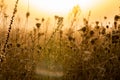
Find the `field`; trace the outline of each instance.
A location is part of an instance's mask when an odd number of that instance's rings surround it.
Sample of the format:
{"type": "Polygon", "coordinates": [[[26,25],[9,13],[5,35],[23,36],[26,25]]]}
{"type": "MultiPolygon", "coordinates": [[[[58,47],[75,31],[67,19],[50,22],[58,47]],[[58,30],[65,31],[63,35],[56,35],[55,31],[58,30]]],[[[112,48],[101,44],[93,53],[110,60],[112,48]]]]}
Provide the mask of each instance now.
{"type": "MultiPolygon", "coordinates": [[[[8,23],[7,22],[6,20],[8,16],[3,12],[1,7],[0,16],[0,51],[0,80],[119,80],[120,76],[120,25],[117,24],[117,21],[119,21],[120,17],[118,16],[115,17],[115,22],[113,26],[111,27],[107,24],[104,26],[101,25],[99,21],[95,21],[93,27],[90,22],[89,24],[89,19],[90,15],[88,15],[88,18],[84,18],[82,24],[84,25],[80,26],[79,19],[80,11],[78,6],[75,6],[71,12],[68,16],[69,17],[71,16],[67,23],[65,21],[66,18],[56,15],[53,18],[55,23],[51,27],[52,22],[45,18],[44,17],[39,19],[38,18],[34,19],[36,20],[35,27],[32,27],[32,29],[27,29],[26,26],[28,26],[29,27],[27,22],[26,22],[24,27],[20,25],[24,24],[20,23],[21,17],[20,19],[16,17],[15,18],[16,14],[17,7],[14,8],[14,11],[12,16],[8,23]],[[51,31],[49,28],[52,27],[51,31]],[[66,27],[66,24],[68,26],[70,27],[66,27]]],[[[28,11],[26,14],[26,20],[30,18],[30,14],[28,11]]],[[[108,17],[104,17],[105,20],[108,17]]]]}

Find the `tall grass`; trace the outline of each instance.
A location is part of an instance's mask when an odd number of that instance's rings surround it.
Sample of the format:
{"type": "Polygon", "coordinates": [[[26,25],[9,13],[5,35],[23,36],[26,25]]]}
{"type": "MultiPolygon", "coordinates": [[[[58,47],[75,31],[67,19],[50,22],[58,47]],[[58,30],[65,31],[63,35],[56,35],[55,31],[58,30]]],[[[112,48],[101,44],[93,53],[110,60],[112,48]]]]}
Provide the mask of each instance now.
{"type": "MultiPolygon", "coordinates": [[[[51,26],[52,22],[48,22],[52,19],[40,18],[42,19],[36,19],[37,23],[34,23],[34,26],[32,30],[28,30],[25,28],[21,28],[21,26],[18,27],[12,23],[17,20],[13,18],[15,17],[17,8],[18,0],[17,0],[15,6],[12,18],[11,19],[8,31],[3,32],[8,35],[6,40],[6,36],[2,33],[4,30],[0,24],[0,28],[1,30],[0,33],[0,47],[1,51],[2,49],[4,50],[0,52],[1,57],[0,58],[1,59],[0,66],[0,80],[119,80],[120,71],[119,73],[120,65],[120,53],[119,55],[120,49],[119,50],[120,44],[120,39],[119,30],[115,29],[109,27],[109,25],[105,26],[100,25],[101,22],[97,21],[95,23],[94,27],[92,28],[89,22],[89,18],[84,18],[82,23],[84,23],[84,25],[82,26],[77,30],[76,26],[80,26],[79,19],[80,11],[79,6],[74,7],[72,12],[67,20],[69,25],[67,30],[63,28],[66,26],[65,18],[63,17],[58,16],[54,16],[54,20],[55,22],[53,26],[51,26]],[[53,31],[49,32],[49,27],[53,27],[55,24],[55,28],[53,31]],[[3,61],[2,53],[3,51],[6,55],[4,56],[5,60],[3,61]],[[13,26],[14,28],[11,27],[13,26]]],[[[29,18],[30,14],[28,11],[26,15],[26,20],[29,18]]],[[[90,17],[90,14],[87,16],[90,17]]],[[[21,23],[19,22],[19,24],[23,24],[21,23]]],[[[5,17],[0,17],[3,18],[5,17]]]]}

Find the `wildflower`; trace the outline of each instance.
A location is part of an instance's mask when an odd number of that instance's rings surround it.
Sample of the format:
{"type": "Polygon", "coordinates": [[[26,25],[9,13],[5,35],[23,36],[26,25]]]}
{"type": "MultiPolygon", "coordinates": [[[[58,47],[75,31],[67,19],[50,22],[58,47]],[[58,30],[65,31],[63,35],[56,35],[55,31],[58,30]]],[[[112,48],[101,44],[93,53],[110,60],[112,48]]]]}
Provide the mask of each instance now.
{"type": "Polygon", "coordinates": [[[59,18],[59,16],[55,16],[57,15],[54,16],[55,20],[59,18]]]}
{"type": "Polygon", "coordinates": [[[86,32],[86,27],[82,27],[84,28],[80,29],[81,31],[86,32]]]}
{"type": "Polygon", "coordinates": [[[69,41],[72,41],[73,39],[73,37],[72,36],[68,36],[69,41]]]}
{"type": "Polygon", "coordinates": [[[46,19],[42,18],[42,22],[44,22],[44,20],[46,19]]]}
{"type": "Polygon", "coordinates": [[[98,27],[99,23],[99,21],[96,21],[96,24],[95,28],[98,29],[99,29],[99,25],[98,27]]]}
{"type": "Polygon", "coordinates": [[[4,16],[7,20],[8,16],[7,13],[6,15],[5,13],[4,16]]]}
{"type": "Polygon", "coordinates": [[[106,32],[106,29],[104,27],[101,33],[102,33],[103,36],[106,32]]]}
{"type": "Polygon", "coordinates": [[[90,36],[93,36],[94,35],[94,31],[92,29],[90,32],[90,36]]]}
{"type": "Polygon", "coordinates": [[[85,18],[83,18],[83,21],[85,25],[88,24],[88,20],[85,18]]]}
{"type": "Polygon", "coordinates": [[[28,11],[26,14],[26,18],[27,18],[31,15],[30,14],[28,11]]]}
{"type": "Polygon", "coordinates": [[[36,27],[39,29],[41,25],[41,23],[36,23],[36,27]]]}
{"type": "Polygon", "coordinates": [[[100,24],[99,23],[99,21],[96,21],[96,25],[100,24]]]}
{"type": "Polygon", "coordinates": [[[105,21],[107,18],[105,15],[104,17],[105,21]]]}
{"type": "Polygon", "coordinates": [[[106,27],[107,28],[109,28],[108,24],[106,27]]]}
{"type": "Polygon", "coordinates": [[[119,15],[115,15],[114,20],[117,21],[118,21],[119,18],[120,20],[120,16],[119,15]]]}
{"type": "Polygon", "coordinates": [[[93,46],[98,38],[94,38],[91,40],[91,43],[93,46]]]}

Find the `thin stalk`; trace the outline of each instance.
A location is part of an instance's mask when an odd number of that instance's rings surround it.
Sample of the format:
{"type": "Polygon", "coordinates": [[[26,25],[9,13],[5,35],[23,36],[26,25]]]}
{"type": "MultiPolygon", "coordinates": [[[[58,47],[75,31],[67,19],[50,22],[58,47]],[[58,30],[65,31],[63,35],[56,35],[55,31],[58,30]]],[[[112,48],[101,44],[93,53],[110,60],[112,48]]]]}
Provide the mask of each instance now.
{"type": "Polygon", "coordinates": [[[12,27],[13,21],[14,23],[14,18],[17,11],[17,8],[19,0],[17,0],[15,4],[15,6],[12,17],[11,18],[8,31],[6,40],[4,46],[2,50],[5,56],[5,52],[7,51],[5,51],[7,44],[9,40],[12,27]]]}

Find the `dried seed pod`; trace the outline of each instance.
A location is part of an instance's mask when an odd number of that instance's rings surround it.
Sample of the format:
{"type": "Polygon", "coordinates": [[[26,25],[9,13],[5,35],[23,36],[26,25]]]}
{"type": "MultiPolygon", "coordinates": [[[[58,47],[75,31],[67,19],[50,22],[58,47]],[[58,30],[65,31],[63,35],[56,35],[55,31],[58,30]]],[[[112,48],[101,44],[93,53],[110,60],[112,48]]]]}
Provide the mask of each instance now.
{"type": "Polygon", "coordinates": [[[26,14],[26,18],[27,18],[31,15],[30,14],[28,11],[26,14]]]}
{"type": "Polygon", "coordinates": [[[39,28],[40,28],[41,24],[42,23],[36,23],[36,27],[39,28]]]}

